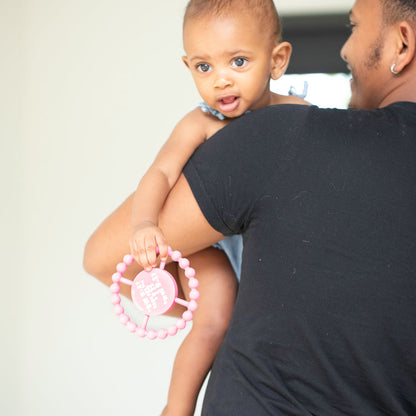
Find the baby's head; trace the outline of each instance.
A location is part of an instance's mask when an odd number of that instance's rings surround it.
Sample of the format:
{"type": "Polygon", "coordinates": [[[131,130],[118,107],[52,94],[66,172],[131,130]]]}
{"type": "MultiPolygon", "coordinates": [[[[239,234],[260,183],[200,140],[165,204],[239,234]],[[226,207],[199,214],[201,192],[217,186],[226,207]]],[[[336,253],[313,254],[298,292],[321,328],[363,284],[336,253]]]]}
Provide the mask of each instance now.
{"type": "Polygon", "coordinates": [[[238,117],[248,110],[253,110],[271,104],[271,95],[269,87],[270,78],[277,79],[285,72],[291,53],[291,45],[281,41],[281,29],[278,15],[273,0],[190,0],[185,12],[183,27],[183,39],[186,56],[182,59],[190,70],[201,97],[206,103],[230,118],[238,117]]]}
{"type": "Polygon", "coordinates": [[[183,23],[184,29],[189,19],[200,19],[208,17],[237,17],[246,14],[250,16],[257,21],[259,30],[263,31],[266,40],[267,36],[275,45],[280,42],[282,37],[280,20],[273,0],[190,0],[185,11],[183,23]]]}

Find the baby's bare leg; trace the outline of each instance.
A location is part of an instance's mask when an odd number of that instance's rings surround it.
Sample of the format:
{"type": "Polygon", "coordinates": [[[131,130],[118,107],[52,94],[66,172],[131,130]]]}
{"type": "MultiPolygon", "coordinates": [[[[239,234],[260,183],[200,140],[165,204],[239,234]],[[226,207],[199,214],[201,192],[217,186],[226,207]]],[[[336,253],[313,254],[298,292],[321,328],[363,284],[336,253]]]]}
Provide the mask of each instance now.
{"type": "MultiPolygon", "coordinates": [[[[199,391],[210,369],[227,330],[234,306],[238,286],[236,277],[225,253],[220,250],[211,247],[188,257],[199,281],[200,298],[198,302],[198,309],[195,313],[192,328],[179,349],[174,364],[168,398],[168,403],[161,416],[192,416],[194,411],[199,391]]],[[[180,270],[180,280],[184,293],[189,296],[188,280],[180,270]]]]}

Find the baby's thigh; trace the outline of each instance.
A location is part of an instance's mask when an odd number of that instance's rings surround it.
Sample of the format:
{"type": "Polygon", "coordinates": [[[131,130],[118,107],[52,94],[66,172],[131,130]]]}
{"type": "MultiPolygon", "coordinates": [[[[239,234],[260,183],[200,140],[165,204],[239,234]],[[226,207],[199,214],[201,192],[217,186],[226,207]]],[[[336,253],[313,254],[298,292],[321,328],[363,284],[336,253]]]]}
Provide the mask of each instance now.
{"type": "MultiPolygon", "coordinates": [[[[195,269],[196,273],[195,277],[198,279],[200,296],[198,300],[198,308],[194,318],[194,324],[203,321],[211,325],[227,325],[233,310],[238,287],[238,282],[236,276],[228,258],[224,251],[210,247],[188,257],[191,263],[191,267],[195,269]]],[[[185,298],[189,299],[189,294],[188,279],[185,275],[183,270],[179,269],[179,278],[182,290],[185,294],[185,298]]]]}

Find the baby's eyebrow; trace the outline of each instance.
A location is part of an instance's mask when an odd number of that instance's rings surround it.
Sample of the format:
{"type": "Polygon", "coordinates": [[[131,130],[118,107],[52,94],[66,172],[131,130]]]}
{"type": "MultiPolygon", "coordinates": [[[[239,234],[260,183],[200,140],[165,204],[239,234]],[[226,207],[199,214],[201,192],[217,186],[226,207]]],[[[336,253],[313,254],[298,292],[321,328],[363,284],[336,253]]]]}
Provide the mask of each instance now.
{"type": "Polygon", "coordinates": [[[245,50],[239,49],[237,50],[231,51],[230,50],[229,55],[234,55],[243,54],[241,55],[247,54],[250,52],[245,50]]]}
{"type": "MultiPolygon", "coordinates": [[[[225,51],[224,51],[223,55],[227,56],[246,55],[250,54],[251,52],[247,50],[239,49],[235,49],[237,50],[225,51]]],[[[208,55],[203,55],[205,56],[199,55],[189,57],[190,61],[194,61],[196,60],[201,61],[210,60],[212,56],[208,55]]]]}
{"type": "Polygon", "coordinates": [[[190,57],[190,60],[193,61],[197,60],[198,61],[204,61],[209,59],[209,57],[207,56],[194,56],[190,57]]]}

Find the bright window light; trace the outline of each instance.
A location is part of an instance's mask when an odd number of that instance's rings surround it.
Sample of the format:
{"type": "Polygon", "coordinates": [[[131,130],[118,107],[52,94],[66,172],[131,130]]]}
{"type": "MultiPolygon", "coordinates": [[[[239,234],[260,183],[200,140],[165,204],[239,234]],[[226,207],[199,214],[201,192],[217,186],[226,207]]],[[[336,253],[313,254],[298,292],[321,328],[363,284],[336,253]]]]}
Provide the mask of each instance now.
{"type": "Polygon", "coordinates": [[[307,101],[314,105],[323,108],[338,108],[343,109],[347,108],[350,98],[350,75],[339,73],[335,74],[313,74],[285,75],[277,80],[272,80],[270,88],[274,92],[281,94],[287,95],[290,91],[295,94],[303,97],[307,101]]]}

